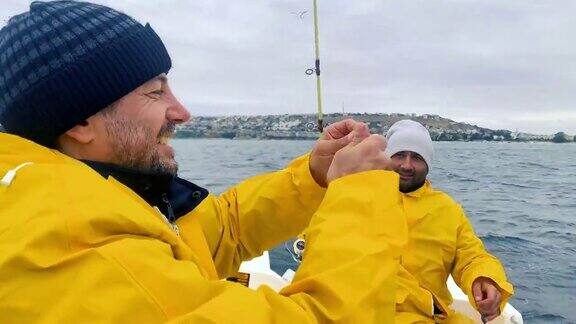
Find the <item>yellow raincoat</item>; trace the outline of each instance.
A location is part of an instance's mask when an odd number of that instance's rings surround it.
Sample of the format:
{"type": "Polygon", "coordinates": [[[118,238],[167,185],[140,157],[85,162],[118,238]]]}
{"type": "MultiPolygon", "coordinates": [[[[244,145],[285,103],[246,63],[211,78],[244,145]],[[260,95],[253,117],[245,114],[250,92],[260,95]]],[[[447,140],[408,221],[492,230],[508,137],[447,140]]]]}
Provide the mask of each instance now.
{"type": "MultiPolygon", "coordinates": [[[[451,274],[458,285],[468,295],[470,304],[475,305],[471,290],[473,281],[479,277],[488,277],[495,281],[500,288],[502,295],[501,310],[513,293],[513,288],[506,278],[505,272],[500,262],[486,251],[481,241],[475,234],[461,206],[444,193],[433,189],[427,180],[425,185],[416,191],[402,195],[402,201],[409,228],[409,241],[403,250],[399,278],[399,287],[397,291],[397,322],[433,321],[433,301],[447,315],[453,315],[448,306],[453,302],[446,284],[447,278],[451,274]]],[[[437,321],[446,316],[436,318],[437,321]]]]}
{"type": "Polygon", "coordinates": [[[161,214],[129,189],[112,178],[105,179],[81,162],[12,135],[0,133],[0,323],[27,323],[40,321],[48,323],[156,323],[165,321],[215,323],[304,323],[308,322],[389,323],[393,321],[396,276],[401,248],[406,241],[407,230],[398,192],[398,176],[390,172],[374,171],[344,177],[333,182],[325,193],[317,187],[310,175],[306,156],[294,161],[284,170],[250,179],[220,197],[209,196],[194,212],[178,219],[180,237],[161,214]],[[306,255],[293,283],[277,293],[266,286],[253,291],[238,284],[216,279],[234,272],[241,261],[252,257],[302,230],[309,223],[306,255]]]}

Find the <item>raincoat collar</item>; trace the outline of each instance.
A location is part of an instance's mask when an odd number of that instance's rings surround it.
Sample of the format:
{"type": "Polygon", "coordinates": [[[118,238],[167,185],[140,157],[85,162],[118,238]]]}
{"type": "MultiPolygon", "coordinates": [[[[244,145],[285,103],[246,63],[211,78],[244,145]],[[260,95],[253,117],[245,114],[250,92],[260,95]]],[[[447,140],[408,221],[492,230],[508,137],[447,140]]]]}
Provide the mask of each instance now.
{"type": "Polygon", "coordinates": [[[168,191],[170,185],[174,177],[173,175],[165,173],[152,173],[144,172],[122,167],[112,164],[85,160],[81,160],[105,178],[107,178],[111,176],[131,189],[146,201],[152,205],[155,205],[156,199],[168,191]]]}
{"type": "Polygon", "coordinates": [[[432,190],[431,182],[427,179],[426,180],[423,186],[416,190],[408,193],[405,193],[406,196],[417,198],[420,198],[430,193],[432,190]]]}
{"type": "Polygon", "coordinates": [[[148,203],[152,206],[158,207],[163,214],[172,222],[190,212],[208,196],[208,191],[190,182],[167,173],[148,173],[136,170],[130,169],[107,163],[83,160],[82,162],[89,166],[105,178],[112,177],[131,189],[148,203]]]}

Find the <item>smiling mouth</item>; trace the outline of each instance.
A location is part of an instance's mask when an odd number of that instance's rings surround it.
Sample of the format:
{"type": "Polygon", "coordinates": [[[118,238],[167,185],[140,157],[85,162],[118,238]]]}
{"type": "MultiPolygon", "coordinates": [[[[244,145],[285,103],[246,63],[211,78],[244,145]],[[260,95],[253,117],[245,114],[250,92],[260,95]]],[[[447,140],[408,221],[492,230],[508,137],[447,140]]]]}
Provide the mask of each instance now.
{"type": "Polygon", "coordinates": [[[413,175],[400,174],[400,178],[404,180],[409,180],[413,178],[415,176],[413,175]]]}
{"type": "Polygon", "coordinates": [[[167,145],[171,139],[172,137],[171,133],[170,135],[164,135],[159,137],[157,143],[163,145],[167,145]]]}
{"type": "Polygon", "coordinates": [[[170,134],[164,134],[158,137],[158,142],[156,143],[163,145],[167,145],[170,141],[174,135],[173,133],[168,133],[170,134]]]}
{"type": "Polygon", "coordinates": [[[167,145],[171,139],[175,136],[176,132],[176,124],[174,123],[167,123],[166,125],[162,126],[158,134],[158,137],[157,144],[163,145],[167,145]]]}

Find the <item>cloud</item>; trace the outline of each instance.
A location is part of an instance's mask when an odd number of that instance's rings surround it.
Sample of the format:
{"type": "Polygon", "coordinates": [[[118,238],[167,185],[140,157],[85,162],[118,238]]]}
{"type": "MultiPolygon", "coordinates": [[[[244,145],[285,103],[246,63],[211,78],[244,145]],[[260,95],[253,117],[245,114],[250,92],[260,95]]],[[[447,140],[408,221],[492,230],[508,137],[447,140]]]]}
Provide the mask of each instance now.
{"type": "MultiPolygon", "coordinates": [[[[438,113],[443,116],[484,126],[542,133],[561,131],[576,134],[575,112],[576,108],[576,46],[573,41],[576,25],[571,13],[576,12],[576,2],[569,0],[546,1],[530,0],[485,0],[399,1],[365,0],[361,1],[319,0],[322,69],[325,111],[438,113]]],[[[126,12],[143,22],[150,22],[164,40],[173,58],[174,67],[169,76],[175,92],[194,114],[203,115],[290,113],[313,113],[316,109],[314,77],[304,75],[305,69],[313,66],[314,57],[311,1],[281,0],[272,1],[176,0],[108,0],[99,2],[126,12]]],[[[1,21],[26,7],[26,1],[3,1],[0,16],[1,21]]]]}

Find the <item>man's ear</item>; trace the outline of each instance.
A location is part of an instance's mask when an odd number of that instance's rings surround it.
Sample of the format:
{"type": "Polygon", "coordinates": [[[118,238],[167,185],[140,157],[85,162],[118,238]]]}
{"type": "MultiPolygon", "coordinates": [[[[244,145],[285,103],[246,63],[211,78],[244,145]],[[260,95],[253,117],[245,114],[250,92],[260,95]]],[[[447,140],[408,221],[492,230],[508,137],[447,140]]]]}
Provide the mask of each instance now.
{"type": "Polygon", "coordinates": [[[86,120],[82,122],[65,132],[64,135],[82,144],[87,144],[91,142],[95,139],[96,133],[94,127],[94,121],[91,117],[86,120]]]}

